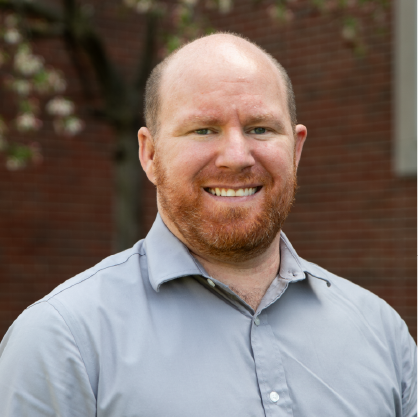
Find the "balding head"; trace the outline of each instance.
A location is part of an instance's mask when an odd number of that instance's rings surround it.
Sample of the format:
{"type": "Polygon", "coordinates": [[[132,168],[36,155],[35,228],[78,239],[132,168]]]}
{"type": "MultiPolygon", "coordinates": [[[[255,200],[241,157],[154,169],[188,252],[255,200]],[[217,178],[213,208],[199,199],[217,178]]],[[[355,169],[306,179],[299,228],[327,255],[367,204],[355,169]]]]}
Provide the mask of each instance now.
{"type": "MultiPolygon", "coordinates": [[[[230,69],[231,74],[241,74],[245,77],[256,73],[277,76],[277,90],[283,90],[282,94],[286,94],[289,115],[292,127],[296,127],[296,109],[294,95],[290,80],[284,68],[270,55],[253,43],[235,34],[223,33],[218,33],[203,37],[185,45],[172,53],[154,68],[147,82],[145,98],[145,118],[146,124],[152,135],[156,137],[159,130],[161,108],[165,97],[177,89],[178,85],[187,86],[187,81],[192,79],[198,73],[201,79],[216,75],[218,69],[230,69]]],[[[223,76],[220,72],[219,76],[223,76]]]]}

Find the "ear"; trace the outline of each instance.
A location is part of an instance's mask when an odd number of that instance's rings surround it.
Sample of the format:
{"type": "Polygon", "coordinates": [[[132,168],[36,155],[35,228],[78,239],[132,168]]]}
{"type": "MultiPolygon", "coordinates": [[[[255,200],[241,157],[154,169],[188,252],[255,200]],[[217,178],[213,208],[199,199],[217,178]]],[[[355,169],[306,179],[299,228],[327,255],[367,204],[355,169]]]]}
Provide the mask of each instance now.
{"type": "Polygon", "coordinates": [[[141,165],[147,176],[150,181],[155,185],[154,160],[155,151],[154,140],[150,132],[146,127],[142,127],[138,132],[139,152],[139,158],[141,165]]]}
{"type": "Polygon", "coordinates": [[[298,166],[300,160],[303,147],[304,144],[307,136],[307,129],[304,125],[298,124],[295,128],[296,136],[295,141],[295,154],[296,166],[298,166]]]}

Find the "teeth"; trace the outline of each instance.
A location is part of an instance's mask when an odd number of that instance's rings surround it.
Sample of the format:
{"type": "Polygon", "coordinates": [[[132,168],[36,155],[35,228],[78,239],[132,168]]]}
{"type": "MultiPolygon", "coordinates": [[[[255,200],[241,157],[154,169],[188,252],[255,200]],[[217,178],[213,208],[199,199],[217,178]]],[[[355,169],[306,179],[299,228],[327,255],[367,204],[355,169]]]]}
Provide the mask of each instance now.
{"type": "Polygon", "coordinates": [[[229,196],[227,197],[246,196],[253,195],[257,190],[257,188],[248,188],[235,190],[231,189],[209,188],[208,190],[211,194],[219,196],[229,196]]]}

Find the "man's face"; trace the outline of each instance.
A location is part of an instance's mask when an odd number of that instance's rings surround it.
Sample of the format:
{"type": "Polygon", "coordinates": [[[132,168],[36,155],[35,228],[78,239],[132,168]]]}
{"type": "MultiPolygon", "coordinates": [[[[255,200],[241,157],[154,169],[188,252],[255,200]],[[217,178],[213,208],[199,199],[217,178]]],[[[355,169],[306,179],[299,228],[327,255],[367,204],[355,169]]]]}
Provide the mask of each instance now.
{"type": "Polygon", "coordinates": [[[281,228],[293,201],[296,185],[296,168],[306,133],[294,136],[288,111],[284,86],[276,71],[270,66],[261,66],[245,56],[231,57],[232,51],[225,51],[229,65],[210,65],[192,69],[185,69],[175,80],[174,84],[163,83],[163,96],[160,117],[160,128],[151,167],[147,174],[157,186],[159,210],[164,220],[174,225],[182,241],[194,252],[221,260],[239,261],[251,258],[263,252],[271,243],[281,228]]]}

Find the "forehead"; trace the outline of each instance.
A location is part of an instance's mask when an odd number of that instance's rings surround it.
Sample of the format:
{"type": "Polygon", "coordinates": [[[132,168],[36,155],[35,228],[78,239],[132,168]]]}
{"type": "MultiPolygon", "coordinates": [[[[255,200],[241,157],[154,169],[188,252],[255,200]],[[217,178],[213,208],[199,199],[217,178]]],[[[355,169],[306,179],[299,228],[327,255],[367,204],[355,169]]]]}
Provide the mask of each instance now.
{"type": "MultiPolygon", "coordinates": [[[[173,60],[166,69],[162,80],[160,93],[161,101],[160,112],[169,118],[183,111],[190,111],[192,107],[198,112],[206,112],[209,117],[218,117],[228,111],[228,105],[239,104],[240,106],[247,105],[254,108],[254,112],[260,113],[260,108],[264,107],[263,112],[270,111],[266,107],[286,107],[286,91],[282,77],[278,69],[266,55],[255,48],[251,49],[240,48],[233,44],[227,43],[214,48],[210,46],[195,48],[184,52],[173,60]]],[[[166,122],[167,118],[162,118],[162,124],[166,122]]]]}

